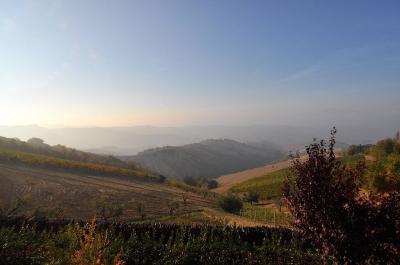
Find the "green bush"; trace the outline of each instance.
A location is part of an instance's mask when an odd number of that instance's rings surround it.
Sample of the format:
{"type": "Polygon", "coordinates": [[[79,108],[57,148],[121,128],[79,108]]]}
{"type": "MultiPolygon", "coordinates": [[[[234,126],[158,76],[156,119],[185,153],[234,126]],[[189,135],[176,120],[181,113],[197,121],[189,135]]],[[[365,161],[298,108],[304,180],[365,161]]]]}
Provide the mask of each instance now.
{"type": "Polygon", "coordinates": [[[243,206],[243,202],[242,201],[239,197],[232,194],[229,195],[221,198],[220,198],[218,202],[218,206],[222,208],[225,211],[229,213],[235,213],[233,214],[239,213],[243,206]]]}
{"type": "Polygon", "coordinates": [[[257,192],[253,190],[250,190],[249,192],[245,194],[243,200],[246,202],[250,202],[248,203],[253,204],[254,202],[258,202],[260,197],[260,194],[257,192]]]}

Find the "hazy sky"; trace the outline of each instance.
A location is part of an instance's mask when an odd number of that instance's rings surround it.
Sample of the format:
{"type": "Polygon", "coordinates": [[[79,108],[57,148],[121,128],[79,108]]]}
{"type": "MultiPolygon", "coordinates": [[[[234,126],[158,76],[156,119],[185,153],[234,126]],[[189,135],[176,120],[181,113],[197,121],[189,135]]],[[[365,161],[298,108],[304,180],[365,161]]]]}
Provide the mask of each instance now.
{"type": "Polygon", "coordinates": [[[203,0],[159,1],[66,1],[0,1],[0,125],[27,124],[82,126],[102,126],[150,124],[154,125],[251,124],[316,124],[325,122],[337,124],[379,124],[383,122],[400,123],[400,1],[356,1],[207,1],[203,0]]]}

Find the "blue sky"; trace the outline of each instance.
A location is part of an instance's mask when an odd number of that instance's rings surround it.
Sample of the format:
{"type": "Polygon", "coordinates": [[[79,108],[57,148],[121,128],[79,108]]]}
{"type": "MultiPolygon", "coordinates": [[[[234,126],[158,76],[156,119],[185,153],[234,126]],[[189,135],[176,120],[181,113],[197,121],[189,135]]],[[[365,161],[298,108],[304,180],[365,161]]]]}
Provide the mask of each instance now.
{"type": "Polygon", "coordinates": [[[264,124],[374,124],[378,127],[381,121],[400,124],[400,1],[204,1],[30,1],[0,1],[0,125],[31,124],[77,126],[153,125],[264,124]]]}

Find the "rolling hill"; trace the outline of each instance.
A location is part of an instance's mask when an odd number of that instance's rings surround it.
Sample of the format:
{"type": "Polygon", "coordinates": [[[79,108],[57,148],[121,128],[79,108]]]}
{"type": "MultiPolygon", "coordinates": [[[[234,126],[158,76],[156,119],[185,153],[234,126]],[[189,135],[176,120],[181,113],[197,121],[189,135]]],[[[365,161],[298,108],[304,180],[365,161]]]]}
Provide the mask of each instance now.
{"type": "Polygon", "coordinates": [[[30,216],[39,211],[46,212],[47,217],[53,217],[56,212],[67,218],[89,219],[98,213],[99,208],[104,201],[111,205],[122,207],[123,211],[121,218],[125,220],[131,220],[140,219],[140,214],[137,209],[138,205],[142,204],[147,218],[156,218],[169,215],[169,203],[176,202],[181,205],[177,210],[178,214],[194,212],[206,208],[211,204],[211,200],[198,194],[187,192],[175,187],[155,182],[147,182],[134,179],[123,179],[85,174],[69,173],[45,169],[33,168],[6,164],[2,162],[0,166],[0,198],[3,208],[13,204],[16,199],[25,198],[27,202],[16,213],[30,216]],[[182,194],[186,194],[187,202],[185,206],[182,202],[182,194]]]}
{"type": "Polygon", "coordinates": [[[141,214],[143,213],[147,219],[153,220],[171,215],[171,207],[173,207],[174,216],[178,215],[196,213],[210,207],[215,199],[214,195],[201,192],[178,181],[164,178],[138,167],[132,168],[115,166],[117,164],[130,165],[115,158],[109,158],[64,147],[60,153],[57,148],[46,145],[35,139],[29,143],[9,138],[0,138],[0,216],[18,205],[17,210],[11,212],[19,215],[57,217],[88,219],[99,213],[103,206],[112,207],[120,207],[122,211],[121,220],[142,220],[141,214]],[[139,204],[142,210],[138,210],[139,204]]]}
{"type": "MultiPolygon", "coordinates": [[[[207,139],[229,139],[247,143],[251,142],[260,143],[267,141],[285,150],[294,151],[301,149],[314,138],[321,139],[332,126],[321,126],[321,128],[277,125],[222,126],[224,125],[201,126],[162,127],[152,126],[114,127],[82,127],[48,128],[36,125],[16,126],[0,126],[0,135],[7,137],[17,137],[23,140],[27,140],[31,137],[39,137],[51,145],[61,144],[81,150],[86,150],[93,153],[129,156],[148,149],[164,146],[178,146],[200,142],[207,139]]],[[[397,128],[392,129],[383,127],[378,130],[357,127],[351,128],[340,126],[341,130],[338,141],[356,143],[369,143],[381,138],[397,128]]]]}
{"type": "Polygon", "coordinates": [[[103,164],[121,167],[132,167],[132,166],[120,160],[115,157],[106,155],[100,155],[81,151],[61,145],[56,145],[52,146],[47,144],[42,140],[38,138],[32,138],[25,142],[20,140],[16,138],[8,138],[0,136],[0,150],[2,149],[18,151],[34,154],[49,156],[56,158],[85,162],[103,164]]]}
{"type": "Polygon", "coordinates": [[[276,198],[280,198],[282,195],[282,191],[283,183],[289,173],[290,175],[290,170],[287,166],[287,168],[283,168],[276,171],[273,171],[263,176],[250,179],[243,182],[237,184],[230,188],[229,190],[234,193],[243,193],[254,192],[259,194],[261,200],[268,200],[276,198]]]}
{"type": "Polygon", "coordinates": [[[140,153],[134,156],[124,157],[123,160],[140,164],[142,166],[151,170],[167,176],[181,179],[187,176],[202,176],[214,178],[222,175],[247,169],[257,167],[276,160],[280,159],[284,156],[282,152],[274,146],[265,142],[261,145],[241,143],[230,139],[219,139],[215,140],[208,140],[192,144],[180,146],[170,146],[148,150],[140,153]]]}

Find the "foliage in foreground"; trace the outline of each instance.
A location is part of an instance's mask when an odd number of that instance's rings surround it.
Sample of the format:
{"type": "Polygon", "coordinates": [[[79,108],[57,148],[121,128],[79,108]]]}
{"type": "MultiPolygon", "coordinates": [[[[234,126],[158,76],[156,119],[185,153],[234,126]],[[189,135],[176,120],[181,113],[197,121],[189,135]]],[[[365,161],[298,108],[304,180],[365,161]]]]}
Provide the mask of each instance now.
{"type": "Polygon", "coordinates": [[[293,224],[299,231],[303,238],[310,241],[323,252],[325,260],[329,257],[334,257],[337,263],[342,264],[399,264],[400,260],[400,194],[396,192],[381,194],[366,194],[361,192],[361,185],[360,181],[363,177],[365,170],[365,165],[362,161],[356,168],[348,168],[335,157],[334,149],[336,128],[331,132],[331,137],[328,147],[324,141],[314,143],[307,147],[308,158],[305,162],[294,160],[294,178],[289,177],[284,189],[284,195],[288,202],[288,206],[295,220],[293,224]]]}
{"type": "Polygon", "coordinates": [[[308,246],[301,244],[297,235],[288,229],[216,227],[208,226],[196,226],[121,224],[98,224],[94,221],[84,226],[74,223],[68,225],[46,221],[32,222],[22,224],[21,220],[13,221],[0,221],[0,264],[103,264],[197,264],[320,264],[321,260],[318,255],[310,250],[308,246]]]}

